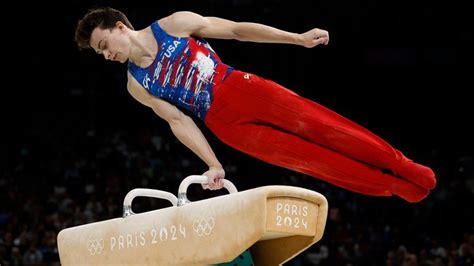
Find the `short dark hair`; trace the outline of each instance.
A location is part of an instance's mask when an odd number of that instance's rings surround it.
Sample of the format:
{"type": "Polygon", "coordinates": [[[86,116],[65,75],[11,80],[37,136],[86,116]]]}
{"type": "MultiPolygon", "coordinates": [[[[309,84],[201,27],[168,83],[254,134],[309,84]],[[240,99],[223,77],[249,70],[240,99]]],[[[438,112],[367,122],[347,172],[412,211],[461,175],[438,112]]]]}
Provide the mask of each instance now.
{"type": "Polygon", "coordinates": [[[89,10],[87,14],[78,22],[77,27],[75,33],[75,40],[79,48],[82,49],[91,48],[90,44],[90,40],[92,32],[97,26],[101,29],[110,29],[115,27],[117,22],[120,21],[126,25],[129,28],[133,30],[134,29],[130,22],[124,13],[118,10],[108,7],[104,7],[102,8],[97,8],[89,10]]]}

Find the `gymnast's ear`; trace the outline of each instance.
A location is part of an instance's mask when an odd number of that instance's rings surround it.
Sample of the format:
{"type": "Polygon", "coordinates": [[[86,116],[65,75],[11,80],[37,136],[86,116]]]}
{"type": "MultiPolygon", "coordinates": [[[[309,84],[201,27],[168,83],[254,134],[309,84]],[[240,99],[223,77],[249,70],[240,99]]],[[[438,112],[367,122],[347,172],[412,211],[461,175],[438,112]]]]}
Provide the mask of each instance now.
{"type": "Polygon", "coordinates": [[[116,26],[119,30],[123,30],[127,28],[127,27],[123,22],[119,21],[116,22],[116,26]]]}

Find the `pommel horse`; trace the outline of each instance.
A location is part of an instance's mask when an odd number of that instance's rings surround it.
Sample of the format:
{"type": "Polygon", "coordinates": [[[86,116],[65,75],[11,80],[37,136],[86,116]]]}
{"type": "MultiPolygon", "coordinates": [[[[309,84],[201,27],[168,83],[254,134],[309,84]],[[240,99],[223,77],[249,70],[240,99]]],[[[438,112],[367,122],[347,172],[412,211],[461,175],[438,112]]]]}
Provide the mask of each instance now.
{"type": "Polygon", "coordinates": [[[149,189],[133,189],[125,196],[123,217],[67,228],[59,232],[57,241],[61,264],[65,266],[86,265],[178,265],[182,266],[199,265],[211,265],[229,262],[249,249],[256,266],[265,266],[282,265],[321,239],[325,228],[329,203],[324,196],[312,190],[288,186],[266,186],[239,192],[230,181],[225,180],[224,184],[230,194],[193,202],[188,201],[186,194],[189,184],[207,182],[207,176],[189,176],[180,183],[178,198],[169,192],[149,189]],[[154,197],[169,200],[173,206],[161,209],[135,214],[131,208],[133,199],[139,196],[154,197]]]}

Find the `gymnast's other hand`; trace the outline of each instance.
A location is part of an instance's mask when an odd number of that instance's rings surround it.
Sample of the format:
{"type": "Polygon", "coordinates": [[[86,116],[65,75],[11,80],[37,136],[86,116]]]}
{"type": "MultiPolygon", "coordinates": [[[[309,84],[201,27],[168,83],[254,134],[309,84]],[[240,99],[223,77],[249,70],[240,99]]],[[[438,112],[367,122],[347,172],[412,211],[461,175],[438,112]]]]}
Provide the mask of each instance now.
{"type": "Polygon", "coordinates": [[[312,48],[318,45],[322,44],[327,45],[329,42],[329,35],[328,31],[317,28],[315,28],[307,32],[300,34],[301,40],[301,45],[308,48],[312,48]]]}
{"type": "Polygon", "coordinates": [[[221,189],[224,185],[224,184],[223,180],[225,176],[225,172],[222,166],[211,166],[208,171],[203,174],[203,175],[208,177],[208,182],[207,184],[203,184],[203,188],[206,189],[214,190],[221,189]]]}

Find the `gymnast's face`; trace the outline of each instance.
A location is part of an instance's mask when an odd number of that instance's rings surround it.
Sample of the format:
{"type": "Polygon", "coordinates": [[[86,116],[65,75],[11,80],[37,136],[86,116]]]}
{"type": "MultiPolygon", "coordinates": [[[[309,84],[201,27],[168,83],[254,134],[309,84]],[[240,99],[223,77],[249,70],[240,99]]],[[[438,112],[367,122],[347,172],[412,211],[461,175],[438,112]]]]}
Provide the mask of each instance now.
{"type": "Polygon", "coordinates": [[[122,22],[117,22],[117,26],[111,29],[102,29],[98,27],[93,30],[90,41],[90,45],[98,54],[102,54],[106,60],[118,61],[122,63],[126,62],[128,60],[130,51],[130,41],[127,32],[127,28],[122,22]]]}

